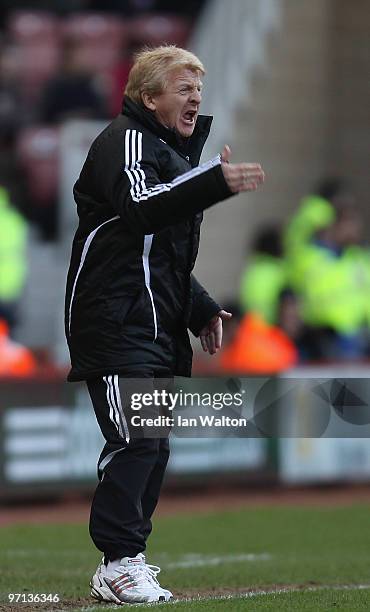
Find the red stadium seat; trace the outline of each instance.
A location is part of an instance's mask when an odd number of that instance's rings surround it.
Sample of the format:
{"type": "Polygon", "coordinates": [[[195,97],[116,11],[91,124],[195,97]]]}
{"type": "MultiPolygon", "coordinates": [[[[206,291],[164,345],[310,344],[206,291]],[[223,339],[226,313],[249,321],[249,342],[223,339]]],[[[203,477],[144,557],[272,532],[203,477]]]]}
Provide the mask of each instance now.
{"type": "Polygon", "coordinates": [[[171,44],[175,44],[182,47],[186,45],[191,29],[189,20],[183,17],[164,14],[160,15],[144,15],[130,19],[130,29],[129,36],[131,45],[135,48],[142,46],[146,44],[154,46],[166,43],[171,44]]]}
{"type": "Polygon", "coordinates": [[[103,43],[113,45],[121,46],[125,43],[126,26],[124,21],[118,16],[112,16],[96,13],[83,13],[79,14],[73,14],[63,20],[62,29],[62,33],[65,38],[70,40],[74,40],[80,43],[103,43]]]}
{"type": "Polygon", "coordinates": [[[25,174],[29,195],[33,202],[39,206],[43,207],[53,204],[58,192],[59,168],[59,133],[57,128],[53,128],[42,126],[27,128],[20,132],[16,146],[16,151],[20,165],[25,174]]]}
{"type": "Polygon", "coordinates": [[[61,58],[60,24],[57,17],[48,13],[27,10],[13,12],[10,16],[7,23],[7,29],[15,58],[16,72],[22,90],[26,99],[34,101],[37,97],[41,85],[58,70],[61,58]]]}
{"type": "Polygon", "coordinates": [[[102,14],[91,13],[89,14],[75,14],[65,19],[62,26],[62,30],[65,41],[70,43],[74,43],[80,48],[80,57],[83,58],[83,65],[88,69],[94,72],[103,72],[112,69],[115,65],[119,61],[126,46],[127,37],[125,24],[121,18],[114,16],[106,16],[102,14]]]}
{"type": "Polygon", "coordinates": [[[115,45],[105,44],[97,44],[86,42],[84,42],[78,45],[80,65],[92,73],[101,73],[112,69],[118,62],[121,56],[121,48],[115,45]]]}
{"type": "Polygon", "coordinates": [[[112,118],[121,112],[123,95],[128,79],[129,73],[133,63],[132,58],[121,59],[121,60],[113,69],[108,72],[106,80],[107,86],[109,89],[109,107],[112,118]]]}
{"type": "Polygon", "coordinates": [[[16,11],[11,14],[7,23],[7,30],[13,41],[18,44],[41,43],[46,43],[51,41],[55,42],[60,37],[59,22],[57,17],[50,13],[39,12],[35,11],[16,11]]]}
{"type": "Polygon", "coordinates": [[[47,80],[53,76],[57,72],[61,62],[61,48],[56,44],[51,41],[23,44],[14,46],[13,51],[15,58],[15,72],[18,79],[20,89],[25,99],[29,103],[37,103],[42,87],[47,80]]]}
{"type": "Polygon", "coordinates": [[[15,50],[19,58],[18,72],[21,78],[28,81],[43,80],[49,77],[55,73],[60,65],[61,55],[61,50],[59,46],[55,44],[47,42],[40,42],[33,44],[21,45],[16,47],[15,50]]]}

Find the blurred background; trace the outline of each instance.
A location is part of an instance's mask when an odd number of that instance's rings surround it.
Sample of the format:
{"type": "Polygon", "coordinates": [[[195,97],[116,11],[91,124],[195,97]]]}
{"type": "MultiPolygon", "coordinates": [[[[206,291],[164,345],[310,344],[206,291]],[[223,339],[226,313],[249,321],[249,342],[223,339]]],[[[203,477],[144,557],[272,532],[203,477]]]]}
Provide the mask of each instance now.
{"type": "MultiPolygon", "coordinates": [[[[78,222],[71,190],[93,138],[120,110],[123,91],[135,52],[145,45],[174,44],[192,49],[206,65],[202,113],[214,115],[213,131],[203,155],[205,161],[229,143],[234,161],[261,162],[267,182],[255,195],[243,194],[206,212],[196,274],[212,295],[235,316],[225,329],[224,349],[212,360],[195,349],[194,374],[205,377],[252,376],[340,378],[367,378],[370,343],[369,163],[370,159],[370,6],[367,0],[313,0],[309,2],[288,0],[188,0],[182,3],[165,0],[57,0],[53,2],[2,0],[0,8],[0,377],[0,471],[1,499],[8,499],[94,489],[95,465],[101,443],[84,387],[64,384],[69,362],[63,328],[64,285],[72,238],[78,222]]],[[[231,482],[276,485],[366,482],[370,479],[370,451],[366,437],[340,438],[334,430],[332,439],[302,438],[174,440],[167,487],[224,474],[231,482]]]]}

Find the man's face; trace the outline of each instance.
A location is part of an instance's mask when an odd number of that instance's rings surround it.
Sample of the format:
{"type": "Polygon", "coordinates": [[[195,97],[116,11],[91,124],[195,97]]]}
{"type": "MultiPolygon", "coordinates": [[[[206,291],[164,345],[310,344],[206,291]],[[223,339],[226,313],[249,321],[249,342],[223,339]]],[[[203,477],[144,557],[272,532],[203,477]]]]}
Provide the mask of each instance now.
{"type": "Polygon", "coordinates": [[[188,69],[180,69],[180,70],[170,73],[165,90],[163,93],[150,97],[150,101],[145,101],[146,106],[152,110],[159,122],[169,128],[176,129],[179,134],[185,138],[191,136],[195,126],[201,100],[201,92],[202,84],[198,73],[188,69]]]}

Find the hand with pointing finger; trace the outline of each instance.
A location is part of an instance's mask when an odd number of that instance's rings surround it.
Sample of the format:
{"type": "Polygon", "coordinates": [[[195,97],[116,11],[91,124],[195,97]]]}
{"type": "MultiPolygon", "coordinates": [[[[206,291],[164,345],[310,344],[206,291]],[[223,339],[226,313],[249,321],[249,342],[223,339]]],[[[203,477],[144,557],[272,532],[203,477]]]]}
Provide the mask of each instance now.
{"type": "Polygon", "coordinates": [[[254,163],[237,163],[239,164],[230,163],[231,151],[229,146],[225,145],[221,154],[222,170],[226,181],[230,189],[233,193],[237,193],[245,191],[255,191],[260,184],[264,182],[265,176],[260,164],[254,163]]]}

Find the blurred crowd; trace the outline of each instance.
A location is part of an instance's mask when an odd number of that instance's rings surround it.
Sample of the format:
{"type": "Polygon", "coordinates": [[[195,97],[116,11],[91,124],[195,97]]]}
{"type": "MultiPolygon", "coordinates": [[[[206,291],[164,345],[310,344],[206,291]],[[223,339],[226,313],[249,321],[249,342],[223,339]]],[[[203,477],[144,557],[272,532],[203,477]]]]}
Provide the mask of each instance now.
{"type": "Polygon", "coordinates": [[[311,194],[304,197],[284,227],[271,226],[262,228],[255,237],[253,251],[249,257],[242,275],[238,302],[229,307],[235,316],[231,328],[227,331],[227,347],[220,357],[220,365],[224,370],[263,372],[280,371],[298,363],[364,360],[370,356],[370,250],[363,237],[364,222],[351,185],[343,179],[329,178],[320,182],[311,194]]]}

